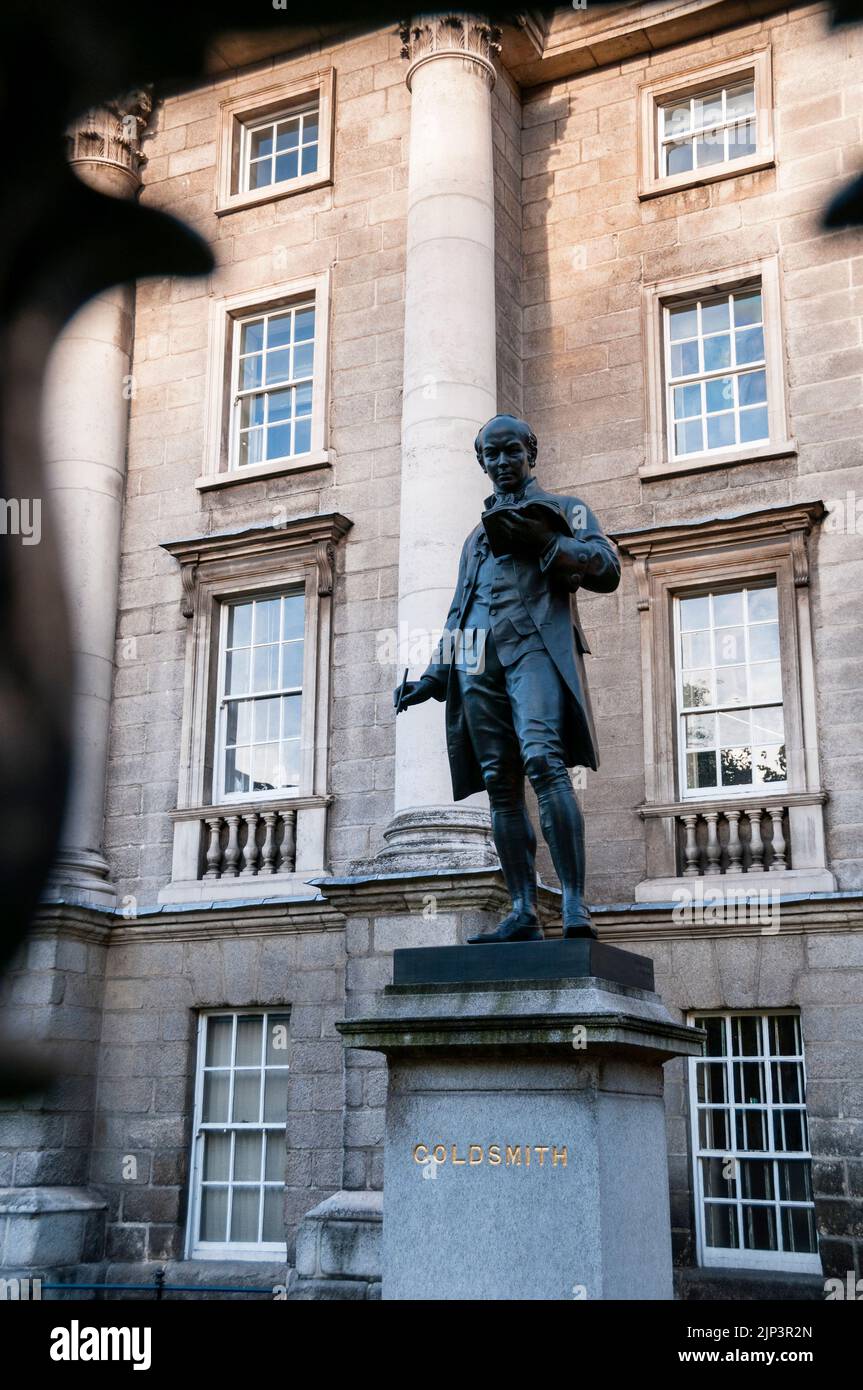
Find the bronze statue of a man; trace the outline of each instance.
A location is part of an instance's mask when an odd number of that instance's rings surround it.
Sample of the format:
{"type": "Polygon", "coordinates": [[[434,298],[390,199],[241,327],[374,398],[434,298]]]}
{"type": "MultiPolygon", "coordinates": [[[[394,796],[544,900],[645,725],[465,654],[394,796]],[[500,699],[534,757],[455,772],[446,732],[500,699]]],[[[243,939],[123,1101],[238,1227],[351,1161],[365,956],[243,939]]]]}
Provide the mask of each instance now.
{"type": "Polygon", "coordinates": [[[598,767],[598,754],[583,659],[588,649],[579,621],[575,595],[580,586],[600,593],[616,590],[620,579],[619,556],[589,508],[576,497],[546,493],[532,476],[538,441],[526,422],[509,415],[497,415],[480,430],[475,442],[477,459],[494,486],[481,521],[464,542],[455,591],[440,644],[420,681],[407,682],[397,694],[397,710],[434,698],[446,702],[447,745],[455,800],[485,788],[489,796],[493,837],[513,908],[496,929],[471,938],[472,943],[543,940],[536,912],[535,834],[526,810],[524,774],[530,779],[538,800],[540,822],[563,892],[563,931],[565,937],[596,936],[583,895],[585,867],[583,819],[567,769],[577,766],[598,767]]]}

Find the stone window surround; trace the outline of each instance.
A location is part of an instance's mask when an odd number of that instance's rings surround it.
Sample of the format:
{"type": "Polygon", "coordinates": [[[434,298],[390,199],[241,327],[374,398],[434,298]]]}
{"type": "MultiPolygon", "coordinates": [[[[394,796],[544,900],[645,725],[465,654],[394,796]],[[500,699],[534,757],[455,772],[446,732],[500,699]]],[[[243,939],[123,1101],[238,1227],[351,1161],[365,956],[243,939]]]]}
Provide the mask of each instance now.
{"type": "Polygon", "coordinates": [[[310,893],[306,880],[325,871],[327,809],[332,799],[328,789],[328,753],[333,582],[336,545],[353,525],[347,517],[337,512],[293,518],[282,525],[267,523],[238,531],[162,543],[181,565],[182,614],[190,620],[187,637],[177,810],[172,813],[174,832],[171,882],[159,893],[159,902],[212,901],[223,899],[310,893]],[[225,599],[282,591],[291,586],[302,586],[305,598],[305,634],[299,789],[261,801],[249,798],[250,809],[283,811],[296,817],[296,853],[293,871],[202,877],[207,816],[242,813],[245,804],[212,805],[220,609],[225,599]]]}
{"type": "Polygon", "coordinates": [[[202,490],[318,468],[329,465],[327,445],[328,350],[330,307],[330,274],[328,270],[318,274],[233,295],[215,298],[210,301],[206,385],[207,407],[204,452],[204,470],[194,485],[202,490]],[[232,467],[230,457],[233,363],[238,325],[242,319],[312,298],[316,309],[314,349],[311,448],[309,452],[279,461],[268,461],[242,468],[232,467]]]}
{"type": "Polygon", "coordinates": [[[215,213],[220,216],[242,209],[309,191],[332,183],[333,155],[335,70],[332,66],[222,100],[220,104],[217,177],[215,213]],[[308,104],[316,98],[319,104],[318,168],[313,172],[279,184],[271,184],[257,190],[239,191],[239,167],[242,128],[248,123],[273,115],[287,114],[291,109],[308,104]]]}
{"type": "Polygon", "coordinates": [[[816,693],[810,605],[807,538],[826,513],[819,501],[783,506],[704,521],[678,523],[613,535],[623,555],[633,560],[640,617],[645,771],[645,802],[637,809],[645,822],[648,877],[635,887],[635,901],[670,901],[675,890],[693,886],[693,878],[679,874],[677,844],[678,818],[701,807],[752,806],[765,802],[781,802],[789,817],[792,868],[780,873],[701,876],[701,885],[720,894],[728,886],[778,889],[781,894],[835,890],[835,881],[827,866],[823,814],[826,792],[822,789],[817,739],[816,693]],[[761,580],[775,577],[779,603],[782,676],[788,767],[788,789],[772,796],[757,792],[683,799],[679,786],[672,598],[689,590],[761,580]]]}
{"type": "Polygon", "coordinates": [[[640,479],[646,481],[697,472],[707,469],[796,455],[796,442],[789,437],[781,308],[781,290],[778,258],[773,256],[719,270],[710,275],[697,273],[643,285],[642,322],[647,422],[645,464],[638,469],[640,479]],[[713,293],[722,294],[759,283],[762,292],[770,440],[765,443],[720,449],[695,457],[669,458],[666,399],[663,307],[713,293]]]}
{"type": "Polygon", "coordinates": [[[773,106],[772,51],[769,44],[733,58],[689,69],[641,84],[638,91],[639,116],[637,124],[638,144],[639,198],[643,200],[771,167],[775,162],[772,110],[773,106]],[[658,108],[677,97],[697,95],[700,91],[734,82],[751,75],[754,79],[757,146],[754,154],[701,169],[687,170],[678,174],[661,176],[658,171],[658,108]]]}

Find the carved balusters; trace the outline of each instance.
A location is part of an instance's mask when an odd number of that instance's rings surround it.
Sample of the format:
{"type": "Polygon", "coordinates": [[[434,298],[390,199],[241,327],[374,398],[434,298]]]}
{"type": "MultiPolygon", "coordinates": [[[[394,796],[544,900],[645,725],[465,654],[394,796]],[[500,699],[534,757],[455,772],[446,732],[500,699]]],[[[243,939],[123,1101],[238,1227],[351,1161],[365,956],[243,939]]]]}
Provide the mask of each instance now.
{"type": "Polygon", "coordinates": [[[728,868],[729,873],[742,872],[743,845],[740,839],[739,832],[740,810],[729,810],[724,813],[728,822],[729,834],[727,849],[729,861],[728,868]]]}
{"type": "Polygon", "coordinates": [[[278,855],[278,847],[276,837],[276,826],[279,818],[277,812],[269,811],[264,813],[265,837],[262,852],[262,861],[260,869],[261,874],[275,874],[278,855]]]}
{"type": "Polygon", "coordinates": [[[721,871],[720,866],[721,848],[718,836],[718,825],[719,811],[709,811],[704,813],[704,818],[707,824],[707,840],[706,851],[707,865],[705,871],[706,876],[718,875],[721,871]]]}
{"type": "Polygon", "coordinates": [[[748,873],[759,873],[764,872],[763,860],[764,854],[764,846],[761,829],[761,821],[762,811],[758,809],[749,812],[749,818],[751,835],[750,844],[751,861],[748,873]]]}
{"type": "Polygon", "coordinates": [[[772,840],[773,858],[769,868],[771,872],[786,871],[786,844],[783,829],[783,808],[774,808],[769,811],[772,824],[772,840]]]}
{"type": "Polygon", "coordinates": [[[223,876],[234,877],[238,875],[240,858],[239,831],[240,815],[229,815],[225,817],[228,827],[228,842],[224,853],[222,870],[223,876]]]}
{"type": "Polygon", "coordinates": [[[291,872],[295,869],[296,857],[296,811],[288,811],[283,815],[284,833],[282,845],[281,872],[291,872]]]}
{"type": "Polygon", "coordinates": [[[206,853],[206,859],[207,867],[204,876],[206,880],[220,877],[222,855],[221,842],[222,816],[207,817],[206,824],[209,829],[209,840],[206,853]]]}
{"type": "Polygon", "coordinates": [[[696,832],[697,814],[687,814],[682,817],[685,828],[685,836],[684,853],[685,861],[684,876],[700,876],[699,860],[700,856],[696,838],[696,832]]]}
{"type": "Polygon", "coordinates": [[[242,875],[255,875],[258,871],[258,861],[257,828],[259,820],[258,812],[243,813],[242,818],[247,828],[247,836],[243,854],[243,862],[242,875]]]}

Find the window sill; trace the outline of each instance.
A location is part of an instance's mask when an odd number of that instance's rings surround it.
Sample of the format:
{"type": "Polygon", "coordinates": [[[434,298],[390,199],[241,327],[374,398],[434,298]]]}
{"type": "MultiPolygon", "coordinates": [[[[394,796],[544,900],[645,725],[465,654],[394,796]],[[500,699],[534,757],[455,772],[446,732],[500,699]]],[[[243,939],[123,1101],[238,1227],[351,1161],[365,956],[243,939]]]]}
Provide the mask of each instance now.
{"type": "Polygon", "coordinates": [[[640,189],[638,195],[640,202],[676,193],[691,188],[704,186],[720,181],[775,167],[774,151],[771,149],[758,155],[743,159],[702,171],[687,171],[681,174],[659,179],[640,189]]]}
{"type": "Polygon", "coordinates": [[[721,450],[710,456],[703,455],[696,458],[667,461],[658,465],[647,465],[638,469],[638,476],[644,481],[656,480],[688,475],[720,467],[728,467],[797,456],[797,445],[795,440],[787,440],[780,443],[770,443],[747,449],[721,450]]]}
{"type": "Polygon", "coordinates": [[[324,170],[302,176],[285,184],[267,185],[262,189],[234,194],[214,208],[215,215],[219,217],[266,203],[280,200],[333,184],[330,170],[324,170]]]}
{"type": "Polygon", "coordinates": [[[216,473],[204,474],[195,481],[196,488],[203,490],[229,486],[257,480],[308,471],[318,468],[331,466],[330,454],[327,449],[313,451],[279,463],[266,463],[238,469],[216,473]]]}

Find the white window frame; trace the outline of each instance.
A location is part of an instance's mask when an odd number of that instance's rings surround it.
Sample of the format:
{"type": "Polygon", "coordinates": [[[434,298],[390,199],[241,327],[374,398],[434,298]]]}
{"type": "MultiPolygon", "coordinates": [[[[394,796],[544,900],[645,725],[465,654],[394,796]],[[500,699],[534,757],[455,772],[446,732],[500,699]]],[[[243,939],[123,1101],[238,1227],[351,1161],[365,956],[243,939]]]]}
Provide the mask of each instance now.
{"type": "Polygon", "coordinates": [[[226,736],[227,713],[229,702],[241,700],[242,696],[228,696],[225,689],[228,621],[231,607],[239,604],[291,596],[302,596],[304,613],[303,652],[304,677],[308,636],[305,590],[303,584],[287,588],[233,597],[220,602],[218,670],[216,693],[217,706],[214,715],[214,800],[221,803],[283,800],[302,795],[307,788],[303,785],[308,773],[303,755],[310,743],[309,732],[305,727],[306,691],[305,683],[298,689],[280,689],[247,698],[279,698],[286,694],[301,694],[301,718],[299,741],[299,779],[297,785],[249,792],[228,792],[225,787],[226,736]]]}
{"type": "MultiPolygon", "coordinates": [[[[725,803],[735,798],[744,799],[761,794],[769,796],[777,795],[788,790],[788,778],[776,782],[760,783],[754,781],[746,785],[707,787],[691,789],[687,787],[686,763],[687,749],[685,737],[685,723],[687,716],[697,712],[683,707],[682,633],[680,622],[680,600],[703,597],[709,594],[741,592],[744,596],[753,589],[774,588],[777,595],[777,619],[780,648],[778,658],[781,692],[778,700],[750,702],[744,706],[721,708],[717,703],[704,713],[733,713],[735,708],[755,709],[762,705],[772,707],[781,705],[784,719],[786,714],[785,695],[785,670],[782,659],[782,616],[778,580],[771,583],[754,584],[744,581],[737,585],[731,584],[677,591],[673,597],[674,655],[676,698],[676,733],[679,787],[681,800],[703,801],[712,797],[725,803]]],[[[745,665],[749,668],[748,638],[749,624],[745,621],[743,625],[747,647],[745,665]]],[[[720,749],[716,746],[717,759],[720,749]]]]}
{"type": "MultiPolygon", "coordinates": [[[[240,1017],[259,1016],[265,1019],[275,1014],[290,1022],[290,1007],[285,1006],[206,1010],[201,1012],[198,1020],[193,1122],[190,1169],[190,1194],[186,1241],[186,1259],[206,1259],[271,1260],[284,1257],[286,1246],[284,1239],[277,1242],[221,1242],[201,1241],[198,1236],[203,1188],[204,1135],[209,1131],[280,1132],[286,1136],[287,1124],[287,1109],[283,1122],[204,1122],[202,1118],[204,1080],[206,1068],[206,1036],[209,1019],[228,1016],[233,1019],[228,1111],[230,1117],[236,1069],[235,1060],[237,1021],[240,1017]]],[[[267,1027],[265,1023],[262,1033],[262,1071],[265,1065],[265,1044],[267,1027]]],[[[284,1193],[285,1184],[268,1183],[263,1176],[257,1186],[279,1186],[284,1193]]],[[[228,1229],[229,1229],[233,1183],[229,1182],[228,1229]]],[[[262,1143],[262,1176],[266,1159],[266,1138],[262,1143]]],[[[284,1063],[284,1069],[290,1071],[290,1061],[284,1063]]]]}
{"type": "Polygon", "coordinates": [[[327,446],[329,329],[331,309],[330,271],[276,284],[265,289],[212,299],[210,306],[206,392],[207,413],[205,429],[204,468],[195,485],[201,490],[329,466],[331,460],[327,446]],[[306,452],[242,467],[237,464],[235,454],[238,412],[236,403],[239,365],[239,345],[242,322],[308,303],[315,307],[310,450],[306,452]]]}
{"type": "Polygon", "coordinates": [[[720,295],[699,296],[689,301],[664,302],[662,307],[663,327],[665,399],[668,456],[671,461],[684,464],[710,458],[714,454],[734,449],[758,448],[769,442],[769,401],[742,407],[739,403],[739,379],[748,373],[762,372],[767,376],[767,350],[763,292],[759,283],[729,291],[720,295]],[[688,419],[698,418],[703,423],[703,440],[706,446],[708,414],[706,409],[696,417],[683,417],[677,422],[674,411],[674,391],[689,386],[701,386],[725,378],[733,381],[733,403],[730,411],[713,412],[714,416],[721,414],[731,414],[734,424],[736,441],[719,449],[707,447],[687,452],[678,452],[675,437],[676,425],[688,419]],[[696,372],[676,377],[672,377],[672,349],[671,328],[673,310],[694,308],[697,318],[696,341],[700,364],[696,372]],[[736,333],[760,327],[764,346],[762,357],[749,363],[731,363],[726,367],[708,369],[702,365],[705,354],[705,345],[710,338],[728,336],[731,355],[737,357],[736,333]],[[757,324],[738,326],[733,316],[735,297],[757,292],[761,299],[761,319],[757,324]],[[737,440],[743,414],[752,413],[757,408],[768,413],[768,427],[766,436],[750,441],[737,440]],[[704,307],[723,302],[728,305],[729,325],[727,332],[703,332],[704,307]]]}
{"type": "Polygon", "coordinates": [[[262,187],[272,190],[288,185],[293,186],[300,179],[317,174],[317,163],[320,157],[320,102],[316,99],[296,107],[278,111],[242,122],[240,128],[239,172],[240,191],[245,194],[256,193],[261,189],[251,187],[251,166],[253,162],[264,162],[264,158],[268,158],[275,176],[274,166],[277,157],[276,140],[276,129],[279,123],[289,119],[299,120],[300,130],[296,148],[298,152],[298,173],[288,179],[278,180],[274,177],[262,187]],[[273,149],[270,156],[253,161],[251,155],[252,137],[259,131],[269,127],[272,131],[273,149]],[[303,149],[310,147],[311,143],[316,147],[316,168],[305,176],[301,171],[303,149]],[[303,140],[306,118],[313,114],[317,117],[318,133],[315,141],[304,144],[303,140]]]}
{"type": "Polygon", "coordinates": [[[219,216],[274,200],[296,195],[331,184],[333,180],[333,157],[335,70],[331,67],[323,67],[228,97],[220,103],[220,119],[215,213],[219,216]],[[316,170],[293,178],[252,190],[248,185],[248,155],[249,132],[269,122],[314,109],[318,109],[318,153],[316,170]]]}
{"type": "MultiPolygon", "coordinates": [[[[696,274],[644,284],[642,306],[643,345],[647,423],[645,463],[638,469],[641,479],[661,478],[764,459],[787,457],[797,454],[796,442],[789,436],[779,260],[774,256],[722,269],[711,276],[696,274]],[[741,444],[677,457],[671,454],[670,384],[667,369],[666,309],[757,287],[761,287],[769,436],[767,441],[741,444]]],[[[730,375],[727,369],[717,375],[730,375]]]]}
{"type": "Polygon", "coordinates": [[[772,55],[769,44],[734,58],[686,70],[658,79],[650,79],[640,85],[638,135],[639,198],[646,199],[771,167],[775,162],[772,107],[773,103],[772,55]],[[720,89],[733,88],[749,78],[753,81],[756,131],[756,150],[751,154],[670,175],[661,173],[660,115],[662,107],[690,98],[710,94],[720,89]]]}
{"type": "MultiPolygon", "coordinates": [[[[228,457],[228,471],[244,475],[251,469],[265,467],[271,470],[301,462],[311,451],[311,436],[314,428],[315,374],[314,352],[317,333],[317,308],[314,296],[306,300],[301,299],[258,312],[237,316],[231,335],[231,379],[228,457]],[[312,411],[310,418],[310,449],[264,460],[255,465],[244,465],[239,462],[240,441],[242,432],[241,417],[243,399],[264,398],[267,414],[269,409],[268,398],[272,393],[294,389],[307,382],[311,385],[312,411]],[[264,323],[266,332],[271,320],[290,313],[294,320],[297,313],[308,309],[315,310],[315,335],[313,339],[313,363],[310,377],[292,378],[288,381],[269,384],[265,381],[266,360],[270,351],[286,351],[282,348],[261,350],[262,372],[261,385],[243,389],[240,384],[242,330],[246,325],[257,322],[264,323]]],[[[290,350],[295,346],[293,322],[290,350]]],[[[298,417],[294,413],[288,420],[292,424],[298,417]]]]}
{"type": "MultiPolygon", "coordinates": [[[[804,1100],[801,1106],[791,1105],[786,1108],[800,1108],[806,1117],[806,1076],[802,1024],[798,1009],[771,1009],[762,1010],[726,1010],[706,1009],[692,1010],[688,1015],[688,1024],[693,1027],[697,1018],[720,1017],[726,1020],[726,1057],[720,1060],[726,1063],[726,1096],[731,1099],[727,1109],[733,1126],[735,1108],[765,1109],[769,1133],[773,1132],[773,1116],[777,1107],[773,1100],[771,1064],[778,1057],[768,1051],[769,1039],[767,1019],[777,1015],[797,1018],[801,1044],[799,1057],[784,1057],[783,1060],[800,1061],[804,1100]],[[762,1105],[754,1103],[740,1106],[735,1103],[733,1068],[735,1059],[730,1049],[730,1020],[739,1016],[757,1017],[760,1021],[760,1045],[767,1063],[764,1069],[766,1099],[762,1105]]],[[[735,1142],[727,1151],[701,1150],[698,1119],[697,1066],[704,1063],[705,1058],[689,1058],[688,1068],[691,1153],[697,1260],[700,1267],[766,1269],[802,1273],[823,1273],[819,1253],[749,1250],[741,1246],[731,1249],[706,1245],[704,1196],[701,1157],[727,1159],[757,1156],[775,1164],[790,1157],[793,1161],[812,1160],[811,1149],[790,1153],[772,1147],[763,1151],[738,1149],[736,1143],[736,1125],[731,1136],[735,1142]]],[[[773,1205],[780,1242],[783,1235],[779,1213],[778,1176],[775,1165],[773,1171],[774,1198],[753,1204],[773,1205]]],[[[738,1216],[738,1235],[741,1230],[743,1203],[739,1192],[733,1200],[738,1216]]],[[[815,1210],[814,1202],[787,1201],[782,1206],[810,1207],[815,1210]]]]}

